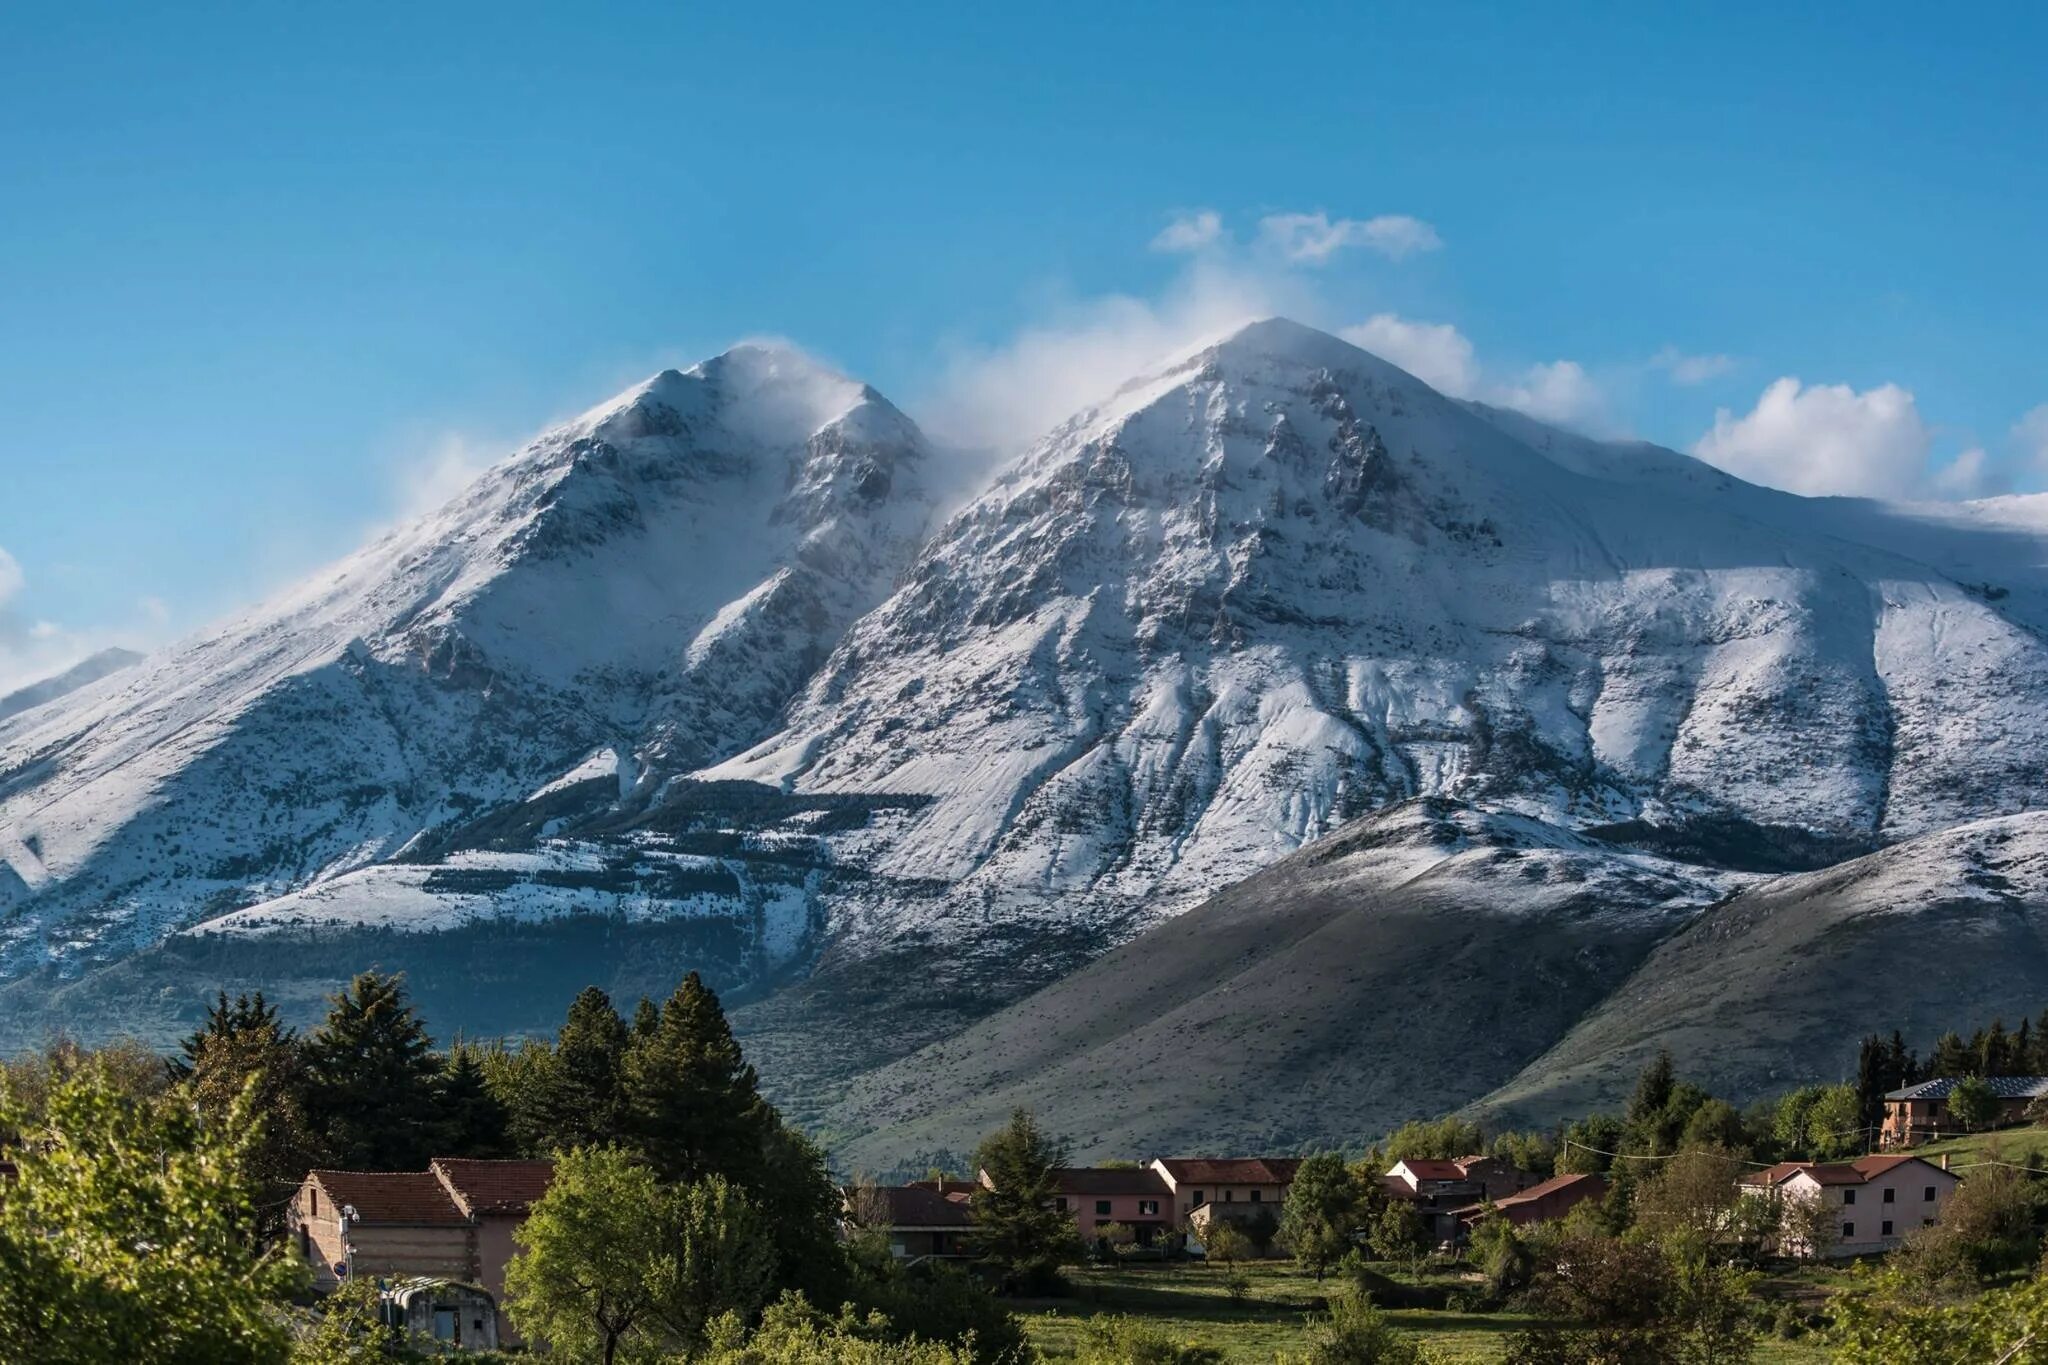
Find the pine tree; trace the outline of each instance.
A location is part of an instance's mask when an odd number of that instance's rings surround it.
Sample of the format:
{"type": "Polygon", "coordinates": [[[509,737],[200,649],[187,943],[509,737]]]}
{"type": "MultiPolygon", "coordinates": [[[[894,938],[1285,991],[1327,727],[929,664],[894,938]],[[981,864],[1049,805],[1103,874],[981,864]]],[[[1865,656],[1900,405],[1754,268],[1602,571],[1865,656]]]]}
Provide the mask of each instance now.
{"type": "Polygon", "coordinates": [[[592,985],[582,990],[571,1004],[553,1047],[537,1047],[525,1082],[513,1098],[513,1126],[522,1147],[539,1153],[620,1142],[624,1132],[622,1073],[630,1034],[606,993],[592,985]]]}
{"type": "Polygon", "coordinates": [[[1026,1110],[1015,1110],[1008,1125],[982,1141],[976,1153],[977,1167],[987,1176],[971,1195],[971,1208],[976,1228],[973,1241],[981,1257],[1005,1291],[1044,1289],[1056,1281],[1059,1266],[1073,1258],[1079,1248],[1070,1216],[1056,1206],[1055,1172],[1066,1160],[1066,1145],[1046,1134],[1026,1110]]]}
{"type": "Polygon", "coordinates": [[[639,1001],[635,1011],[632,1027],[633,1036],[637,1039],[651,1038],[659,1026],[660,1010],[652,1001],[643,995],[639,1001]]]}
{"type": "Polygon", "coordinates": [[[1979,1074],[1986,1076],[1998,1076],[2008,1074],[2009,1063],[2007,1035],[2001,1019],[1994,1019],[1988,1031],[1982,1035],[1982,1040],[1979,1044],[1979,1074]]]}
{"type": "Polygon", "coordinates": [[[1639,1074],[1638,1081],[1626,1112],[1625,1121],[1632,1128],[1655,1121],[1670,1102],[1675,1084],[1675,1071],[1670,1051],[1661,1048],[1653,1060],[1639,1074]]]}
{"type": "Polygon", "coordinates": [[[664,1179],[687,1181],[718,1173],[750,1190],[762,1186],[763,1142],[775,1115],[759,1096],[756,1072],[744,1059],[715,994],[693,970],[662,1007],[652,1035],[634,1041],[626,1054],[622,1074],[624,1124],[631,1140],[664,1179]]]}
{"type": "Polygon", "coordinates": [[[1940,1036],[1929,1060],[1929,1070],[1932,1077],[1954,1077],[1971,1074],[1976,1059],[1973,1051],[1956,1032],[1951,1031],[1940,1036]]]}
{"type": "Polygon", "coordinates": [[[308,1088],[303,1045],[260,995],[239,997],[232,1007],[222,992],[204,1027],[185,1040],[181,1056],[171,1067],[204,1126],[217,1129],[233,1124],[246,1107],[263,1116],[262,1130],[240,1144],[246,1173],[257,1191],[258,1233],[267,1236],[283,1229],[283,1199],[324,1156],[307,1114],[308,1088]]]}
{"type": "Polygon", "coordinates": [[[1886,1044],[1878,1035],[1872,1034],[1863,1038],[1859,1045],[1856,1090],[1860,1122],[1866,1126],[1880,1122],[1883,1110],[1883,1097],[1892,1087],[1886,1044]]]}
{"type": "Polygon", "coordinates": [[[440,1079],[439,1116],[435,1155],[474,1158],[501,1158],[511,1155],[509,1114],[505,1105],[491,1092],[477,1048],[458,1042],[445,1059],[440,1079]]]}
{"type": "Polygon", "coordinates": [[[331,1000],[330,1013],[306,1045],[310,1118],[331,1159],[345,1167],[385,1171],[422,1169],[433,1155],[439,1096],[439,1068],[426,1027],[406,997],[402,977],[369,971],[361,974],[331,1000]]]}

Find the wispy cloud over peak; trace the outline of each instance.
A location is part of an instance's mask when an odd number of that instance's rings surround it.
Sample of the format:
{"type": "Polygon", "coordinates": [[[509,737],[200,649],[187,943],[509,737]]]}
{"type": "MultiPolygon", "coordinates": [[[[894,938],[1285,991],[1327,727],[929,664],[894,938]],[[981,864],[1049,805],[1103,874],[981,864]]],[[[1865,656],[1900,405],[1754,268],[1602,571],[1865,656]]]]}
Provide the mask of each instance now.
{"type": "Polygon", "coordinates": [[[1314,265],[1328,263],[1337,253],[1350,248],[1366,248],[1394,260],[1442,248],[1442,240],[1432,225],[1418,218],[1394,213],[1365,219],[1330,218],[1325,212],[1310,213],[1279,213],[1266,215],[1259,222],[1259,240],[1292,262],[1314,265]]]}
{"type": "Polygon", "coordinates": [[[1199,251],[1217,244],[1223,237],[1221,215],[1211,208],[1179,212],[1150,242],[1150,249],[1160,252],[1183,253],[1199,251]]]}

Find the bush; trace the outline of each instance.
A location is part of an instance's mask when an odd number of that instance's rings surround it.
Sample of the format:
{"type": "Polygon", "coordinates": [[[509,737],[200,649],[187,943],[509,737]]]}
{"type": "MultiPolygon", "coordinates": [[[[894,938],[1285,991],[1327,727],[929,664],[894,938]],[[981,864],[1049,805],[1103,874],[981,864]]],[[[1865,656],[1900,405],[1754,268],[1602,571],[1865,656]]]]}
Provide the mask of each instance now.
{"type": "Polygon", "coordinates": [[[1332,1303],[1328,1315],[1312,1321],[1307,1333],[1307,1350],[1301,1365],[1425,1365],[1432,1357],[1417,1340],[1393,1328],[1382,1311],[1361,1297],[1341,1296],[1332,1303]]]}
{"type": "Polygon", "coordinates": [[[1089,1320],[1082,1328],[1082,1342],[1075,1359],[1083,1365],[1220,1365],[1224,1358],[1220,1350],[1193,1342],[1174,1338],[1160,1328],[1132,1318],[1099,1316],[1089,1320]]]}
{"type": "Polygon", "coordinates": [[[767,1308],[758,1329],[749,1334],[740,1316],[728,1313],[713,1326],[706,1350],[691,1358],[693,1365],[972,1365],[977,1359],[972,1342],[957,1347],[935,1342],[905,1342],[895,1338],[893,1326],[877,1315],[860,1316],[848,1310],[835,1319],[818,1313],[800,1296],[791,1294],[767,1308]]]}
{"type": "Polygon", "coordinates": [[[1025,1358],[1027,1339],[1021,1324],[979,1280],[958,1269],[933,1262],[905,1268],[892,1261],[863,1269],[854,1286],[855,1306],[866,1319],[878,1314],[886,1321],[888,1340],[938,1342],[958,1348],[965,1358],[982,1365],[1025,1358]]]}

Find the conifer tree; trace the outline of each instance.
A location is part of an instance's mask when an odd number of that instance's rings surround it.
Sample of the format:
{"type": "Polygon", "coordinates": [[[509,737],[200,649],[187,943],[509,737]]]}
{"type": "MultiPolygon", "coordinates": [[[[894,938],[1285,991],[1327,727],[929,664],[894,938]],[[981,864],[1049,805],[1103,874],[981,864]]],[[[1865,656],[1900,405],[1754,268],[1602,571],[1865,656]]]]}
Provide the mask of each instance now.
{"type": "Polygon", "coordinates": [[[759,1096],[756,1072],[744,1059],[715,994],[693,970],[662,1006],[654,1033],[629,1047],[623,1069],[624,1120],[632,1141],[664,1180],[689,1181],[718,1173],[750,1190],[762,1186],[763,1142],[774,1115],[759,1096]]]}
{"type": "Polygon", "coordinates": [[[406,996],[402,977],[370,971],[360,974],[332,999],[328,1016],[306,1045],[310,1117],[332,1160],[346,1167],[384,1171],[421,1169],[433,1155],[439,1096],[439,1066],[424,1024],[406,996]]]}
{"type": "Polygon", "coordinates": [[[553,1047],[536,1046],[524,1082],[512,1096],[514,1129],[522,1147],[537,1154],[619,1142],[624,1134],[622,1071],[630,1034],[605,991],[591,985],[574,998],[553,1047]]]}
{"type": "Polygon", "coordinates": [[[204,1125],[217,1130],[233,1125],[245,1104],[263,1117],[262,1131],[239,1144],[246,1175],[257,1189],[258,1233],[269,1235],[283,1227],[283,1199],[325,1155],[308,1115],[308,1082],[303,1045],[260,995],[239,997],[231,1008],[223,992],[206,1025],[185,1041],[181,1058],[172,1067],[204,1125]]]}
{"type": "Polygon", "coordinates": [[[458,1041],[445,1060],[440,1078],[439,1117],[434,1154],[441,1157],[500,1158],[511,1155],[508,1111],[489,1086],[477,1048],[458,1041]]]}
{"type": "Polygon", "coordinates": [[[1065,1144],[1045,1133],[1026,1110],[1016,1109],[1007,1125],[983,1140],[976,1153],[977,1168],[988,1177],[972,1191],[971,1208],[976,1228],[973,1241],[983,1261],[994,1274],[1001,1289],[1011,1292],[1048,1288],[1056,1280],[1059,1266],[1073,1259],[1079,1249],[1071,1216],[1056,1206],[1055,1172],[1067,1160],[1065,1144]]]}
{"type": "Polygon", "coordinates": [[[643,995],[636,1006],[632,1027],[634,1039],[645,1039],[651,1037],[658,1027],[660,1015],[659,1007],[650,999],[643,995]]]}

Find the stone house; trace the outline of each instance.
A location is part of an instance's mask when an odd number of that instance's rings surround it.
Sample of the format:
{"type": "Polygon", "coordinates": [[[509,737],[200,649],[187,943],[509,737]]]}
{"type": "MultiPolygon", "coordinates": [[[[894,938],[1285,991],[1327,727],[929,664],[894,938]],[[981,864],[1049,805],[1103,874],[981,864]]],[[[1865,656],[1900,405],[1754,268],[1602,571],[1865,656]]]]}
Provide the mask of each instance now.
{"type": "MultiPolygon", "coordinates": [[[[350,1276],[369,1276],[383,1283],[406,1280],[447,1281],[476,1286],[502,1306],[505,1268],[515,1251],[512,1234],[552,1178],[552,1161],[498,1161],[439,1158],[424,1172],[309,1171],[287,1209],[287,1228],[302,1258],[312,1267],[315,1289],[326,1293],[350,1276]]],[[[510,1345],[518,1339],[498,1309],[494,1335],[510,1345]]]]}

